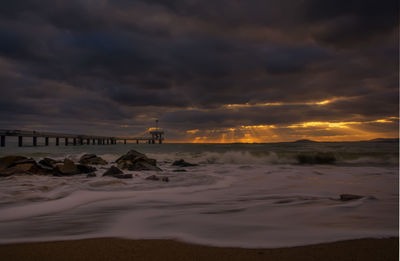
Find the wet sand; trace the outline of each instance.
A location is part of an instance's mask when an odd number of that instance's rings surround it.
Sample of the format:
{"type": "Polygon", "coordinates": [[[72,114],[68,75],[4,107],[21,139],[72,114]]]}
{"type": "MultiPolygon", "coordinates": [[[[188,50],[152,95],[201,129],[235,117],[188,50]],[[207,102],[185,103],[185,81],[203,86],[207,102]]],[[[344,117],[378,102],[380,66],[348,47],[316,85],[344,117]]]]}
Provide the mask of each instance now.
{"type": "Polygon", "coordinates": [[[398,238],[376,239],[362,239],[287,248],[267,249],[256,249],[226,248],[197,245],[168,240],[134,240],[111,238],[100,238],[96,239],[90,239],[67,241],[9,244],[0,245],[0,259],[9,261],[20,260],[36,260],[40,261],[55,260],[59,261],[88,260],[143,260],[150,261],[155,260],[170,261],[190,260],[227,261],[277,260],[281,261],[294,260],[303,260],[311,261],[316,260],[333,261],[359,260],[368,261],[377,260],[381,261],[390,260],[399,260],[399,243],[398,238]]]}

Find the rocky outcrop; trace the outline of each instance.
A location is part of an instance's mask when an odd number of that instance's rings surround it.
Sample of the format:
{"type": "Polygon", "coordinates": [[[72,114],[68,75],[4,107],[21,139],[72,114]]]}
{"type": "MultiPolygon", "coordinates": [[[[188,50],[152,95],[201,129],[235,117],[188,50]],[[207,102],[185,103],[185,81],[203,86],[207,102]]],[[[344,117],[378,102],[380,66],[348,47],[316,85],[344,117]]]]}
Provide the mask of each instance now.
{"type": "MultiPolygon", "coordinates": [[[[155,175],[152,175],[145,178],[147,180],[159,181],[160,179],[160,177],[155,175]]],[[[167,177],[163,177],[162,176],[161,181],[168,182],[169,182],[169,178],[167,177]]]]}
{"type": "Polygon", "coordinates": [[[184,169],[176,169],[174,170],[172,171],[174,172],[188,172],[184,169]]]}
{"type": "Polygon", "coordinates": [[[49,175],[53,174],[53,169],[39,164],[33,159],[20,156],[5,156],[7,157],[0,158],[1,166],[0,172],[0,176],[7,176],[19,174],[30,175],[36,174],[37,175],[49,175]]]}
{"type": "Polygon", "coordinates": [[[49,158],[45,158],[41,160],[40,159],[39,164],[42,164],[40,165],[44,166],[48,167],[53,168],[55,167],[57,163],[61,163],[61,161],[59,161],[49,158]]]}
{"type": "Polygon", "coordinates": [[[120,169],[114,166],[110,166],[112,167],[108,169],[103,175],[104,176],[112,176],[122,174],[124,174],[120,169]]]}
{"type": "Polygon", "coordinates": [[[107,161],[106,161],[100,157],[94,154],[85,154],[80,158],[79,163],[82,164],[99,165],[106,165],[107,163],[107,161]]]}
{"type": "Polygon", "coordinates": [[[128,170],[133,171],[148,171],[146,170],[155,171],[161,171],[161,169],[157,167],[157,164],[155,159],[151,159],[146,156],[143,154],[134,150],[131,150],[126,154],[117,159],[116,162],[117,163],[119,168],[128,170]]]}
{"type": "Polygon", "coordinates": [[[74,175],[79,174],[81,173],[78,168],[76,164],[72,161],[68,159],[64,159],[64,160],[63,164],[57,164],[55,170],[58,175],[74,175]]]}
{"type": "Polygon", "coordinates": [[[80,174],[81,173],[92,173],[96,171],[97,169],[94,167],[81,164],[77,164],[77,168],[80,174]]]}
{"type": "Polygon", "coordinates": [[[198,164],[194,164],[187,162],[182,159],[179,160],[177,160],[172,163],[172,166],[189,167],[196,166],[198,166],[198,164]]]}
{"type": "Polygon", "coordinates": [[[341,194],[340,196],[340,200],[343,201],[348,201],[360,199],[365,197],[364,196],[351,194],[341,194]]]}
{"type": "Polygon", "coordinates": [[[114,166],[112,166],[102,175],[105,176],[109,176],[122,179],[129,179],[133,178],[132,174],[125,174],[118,168],[114,166]]]}
{"type": "Polygon", "coordinates": [[[144,179],[149,180],[157,181],[161,179],[159,177],[155,175],[152,175],[147,177],[144,179]]]}
{"type": "Polygon", "coordinates": [[[8,156],[2,157],[0,159],[0,170],[4,170],[11,167],[15,162],[19,162],[18,161],[27,159],[28,158],[21,156],[12,155],[8,156]]]}

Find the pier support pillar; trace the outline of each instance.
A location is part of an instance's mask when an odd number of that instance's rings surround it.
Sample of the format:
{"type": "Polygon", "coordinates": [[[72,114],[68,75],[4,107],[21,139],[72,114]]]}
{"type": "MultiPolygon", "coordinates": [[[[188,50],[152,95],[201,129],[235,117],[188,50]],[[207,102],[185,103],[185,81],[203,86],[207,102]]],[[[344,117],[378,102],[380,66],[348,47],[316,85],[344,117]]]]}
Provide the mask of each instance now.
{"type": "Polygon", "coordinates": [[[79,141],[80,145],[83,145],[83,138],[79,138],[79,141]]]}
{"type": "Polygon", "coordinates": [[[23,146],[23,138],[24,137],[20,136],[18,138],[18,146],[21,147],[23,146]]]}
{"type": "Polygon", "coordinates": [[[76,145],[76,138],[73,138],[73,145],[76,145]]]}
{"type": "Polygon", "coordinates": [[[125,140],[124,138],[124,144],[128,143],[127,142],[126,138],[125,140]]]}
{"type": "Polygon", "coordinates": [[[136,143],[139,144],[139,140],[136,140],[136,143]]]}
{"type": "Polygon", "coordinates": [[[48,146],[49,144],[49,137],[45,137],[45,146],[48,146]]]}
{"type": "Polygon", "coordinates": [[[37,137],[33,137],[33,146],[37,146],[37,137]]]}
{"type": "Polygon", "coordinates": [[[69,142],[68,138],[65,138],[65,146],[68,146],[69,142]]]}
{"type": "Polygon", "coordinates": [[[0,144],[1,142],[1,147],[5,147],[5,136],[1,136],[1,141],[0,144]]]}
{"type": "Polygon", "coordinates": [[[92,139],[92,145],[95,145],[95,139],[92,139]]]}
{"type": "Polygon", "coordinates": [[[159,139],[159,144],[162,144],[162,139],[159,139]]]}
{"type": "Polygon", "coordinates": [[[90,145],[90,139],[87,139],[87,140],[86,144],[89,145],[90,145]]]}
{"type": "Polygon", "coordinates": [[[59,146],[59,137],[56,137],[56,146],[59,146]]]}
{"type": "Polygon", "coordinates": [[[108,139],[106,139],[106,144],[109,145],[110,140],[108,139]]]}

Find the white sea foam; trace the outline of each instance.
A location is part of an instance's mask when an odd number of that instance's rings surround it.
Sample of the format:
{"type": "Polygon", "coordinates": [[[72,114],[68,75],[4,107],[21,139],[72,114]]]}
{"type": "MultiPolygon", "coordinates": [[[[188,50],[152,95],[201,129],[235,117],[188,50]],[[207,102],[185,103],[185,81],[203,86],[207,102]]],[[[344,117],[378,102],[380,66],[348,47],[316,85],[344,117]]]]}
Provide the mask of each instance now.
{"type": "Polygon", "coordinates": [[[262,164],[206,164],[192,168],[187,168],[188,172],[172,172],[174,167],[164,163],[164,172],[157,174],[171,177],[169,183],[145,180],[151,173],[141,172],[131,180],[120,180],[99,176],[90,180],[84,177],[17,177],[4,179],[0,186],[4,199],[0,205],[0,242],[35,241],[86,238],[105,236],[131,238],[171,238],[196,243],[219,246],[258,247],[270,247],[291,246],[356,238],[398,236],[398,230],[396,211],[398,202],[397,190],[398,186],[397,167],[352,167],[272,165],[267,167],[262,164]],[[360,200],[345,202],[338,200],[343,192],[367,196],[360,200]],[[19,194],[37,193],[35,201],[29,195],[22,201],[11,201],[13,193],[25,187],[19,194]]]}
{"type": "MultiPolygon", "coordinates": [[[[99,237],[147,238],[152,239],[167,238],[215,246],[262,247],[292,246],[366,237],[398,236],[398,153],[398,148],[390,144],[381,145],[357,144],[344,144],[338,150],[335,144],[287,144],[280,145],[266,144],[210,145],[172,144],[154,145],[73,146],[53,148],[24,148],[23,154],[38,160],[44,157],[60,159],[67,157],[77,161],[84,153],[95,153],[110,162],[105,166],[97,166],[97,177],[87,179],[85,175],[66,177],[32,176],[15,176],[0,179],[0,243],[30,241],[62,240],[99,237]],[[157,160],[162,172],[124,171],[133,175],[133,179],[120,180],[102,175],[120,155],[127,152],[132,147],[157,160]],[[297,165],[298,154],[313,155],[320,151],[332,153],[338,159],[334,165],[297,165]],[[183,168],[170,165],[173,161],[181,158],[200,166],[183,168]],[[358,194],[366,197],[353,201],[339,201],[340,194],[358,194]],[[157,175],[169,178],[169,182],[145,180],[148,175],[157,175]],[[187,172],[174,172],[183,169],[187,172]]],[[[15,153],[22,154],[17,147],[15,153]]]]}

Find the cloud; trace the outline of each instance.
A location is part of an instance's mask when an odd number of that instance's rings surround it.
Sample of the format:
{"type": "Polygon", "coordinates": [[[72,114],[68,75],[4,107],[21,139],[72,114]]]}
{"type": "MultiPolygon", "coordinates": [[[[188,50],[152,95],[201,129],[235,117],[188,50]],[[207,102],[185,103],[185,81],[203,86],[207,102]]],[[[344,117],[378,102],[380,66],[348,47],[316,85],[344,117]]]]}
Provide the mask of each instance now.
{"type": "Polygon", "coordinates": [[[275,125],[314,121],[366,121],[398,115],[398,3],[394,1],[379,3],[375,1],[326,1],[308,0],[299,2],[274,0],[262,1],[217,0],[207,3],[196,0],[151,1],[101,0],[46,1],[25,0],[23,5],[14,1],[5,2],[0,12],[0,87],[2,91],[0,102],[3,127],[32,126],[33,119],[46,126],[53,124],[61,130],[72,123],[76,126],[74,131],[99,129],[108,133],[123,133],[117,126],[127,125],[130,132],[148,128],[157,117],[165,127],[176,128],[171,134],[177,137],[189,129],[231,128],[243,125],[275,125]],[[265,103],[291,103],[291,106],[249,107],[234,110],[225,109],[228,104],[260,104],[265,103]],[[314,106],[309,102],[332,99],[336,97],[351,98],[336,101],[325,106],[314,106]],[[56,122],[52,117],[64,119],[56,122]]]}

